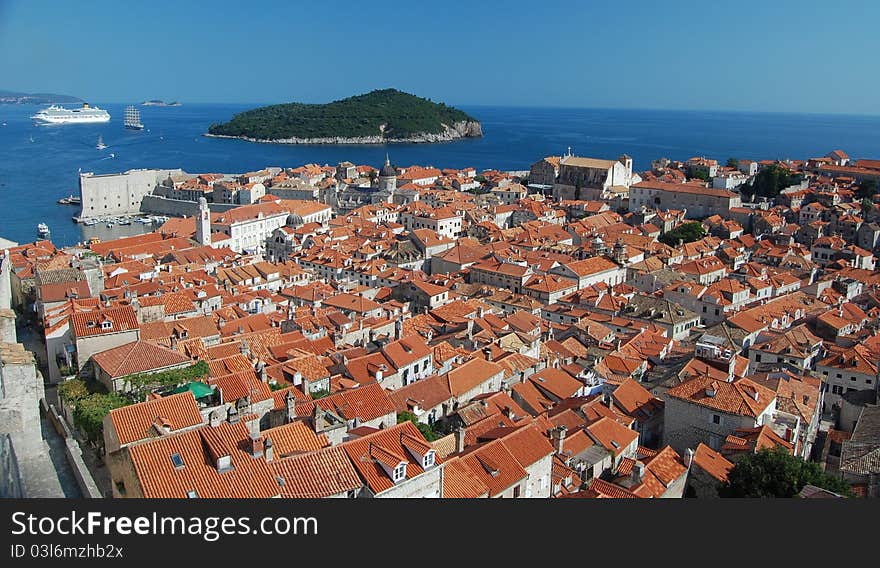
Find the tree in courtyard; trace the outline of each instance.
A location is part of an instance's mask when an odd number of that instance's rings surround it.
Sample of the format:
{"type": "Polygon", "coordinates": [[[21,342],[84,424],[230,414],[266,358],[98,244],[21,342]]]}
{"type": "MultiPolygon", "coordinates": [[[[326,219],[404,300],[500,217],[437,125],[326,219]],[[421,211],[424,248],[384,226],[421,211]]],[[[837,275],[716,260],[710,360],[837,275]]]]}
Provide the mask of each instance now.
{"type": "Polygon", "coordinates": [[[441,434],[435,431],[433,427],[430,424],[420,423],[417,418],[413,413],[404,411],[399,413],[397,420],[398,424],[409,421],[416,425],[416,426],[428,442],[434,441],[441,437],[441,434]]]}
{"type": "Polygon", "coordinates": [[[810,484],[843,495],[850,496],[851,492],[848,484],[841,479],[828,475],[815,463],[807,462],[800,458],[792,455],[782,448],[777,447],[773,449],[763,449],[752,455],[746,456],[740,460],[728,474],[728,481],[718,490],[721,497],[742,497],[759,498],[778,497],[789,498],[798,494],[806,484],[810,484]]]}
{"type": "Polygon", "coordinates": [[[876,180],[864,180],[859,184],[859,188],[856,192],[857,197],[870,199],[877,193],[877,189],[878,185],[876,180]]]}
{"type": "Polygon", "coordinates": [[[777,164],[773,164],[762,169],[755,177],[753,185],[755,194],[764,197],[774,197],[778,195],[780,191],[800,180],[798,176],[794,175],[787,169],[777,164]]]}
{"type": "Polygon", "coordinates": [[[726,165],[727,167],[734,168],[738,168],[739,164],[739,163],[738,159],[731,157],[732,158],[728,158],[726,165]]]}
{"type": "Polygon", "coordinates": [[[701,222],[687,222],[682,224],[670,231],[660,236],[659,239],[663,243],[673,247],[678,246],[679,242],[688,243],[698,240],[706,236],[707,233],[701,222]]]}

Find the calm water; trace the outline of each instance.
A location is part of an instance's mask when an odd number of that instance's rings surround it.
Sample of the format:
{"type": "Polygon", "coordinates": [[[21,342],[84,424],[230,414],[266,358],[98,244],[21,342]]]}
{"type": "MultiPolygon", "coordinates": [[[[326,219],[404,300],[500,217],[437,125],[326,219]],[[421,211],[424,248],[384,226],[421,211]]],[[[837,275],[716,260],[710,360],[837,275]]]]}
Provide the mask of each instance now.
{"type": "Polygon", "coordinates": [[[311,162],[334,164],[343,160],[380,166],[387,150],[395,164],[508,169],[524,169],[544,155],[562,154],[569,145],[575,154],[612,159],[625,152],[633,157],[637,169],[647,169],[654,158],[686,159],[697,154],[724,160],[732,156],[755,159],[776,158],[803,159],[841,147],[853,157],[880,158],[880,117],[744,113],[623,110],[461,107],[482,122],[484,138],[441,144],[403,144],[388,146],[306,146],[261,144],[201,137],[212,122],[220,122],[253,105],[186,105],[179,107],[139,107],[146,129],[140,132],[126,131],[122,125],[124,104],[96,104],[112,113],[110,123],[96,125],[35,126],[29,118],[39,107],[24,105],[0,105],[0,151],[0,236],[22,243],[36,239],[36,223],[47,222],[57,245],[73,244],[94,235],[101,238],[150,230],[139,224],[108,229],[102,225],[89,228],[71,222],[79,207],[58,205],[56,199],[77,192],[77,170],[107,173],[136,168],[181,168],[190,172],[244,172],[268,166],[292,167],[311,162]],[[100,134],[108,148],[98,151],[95,146],[100,134]]]}

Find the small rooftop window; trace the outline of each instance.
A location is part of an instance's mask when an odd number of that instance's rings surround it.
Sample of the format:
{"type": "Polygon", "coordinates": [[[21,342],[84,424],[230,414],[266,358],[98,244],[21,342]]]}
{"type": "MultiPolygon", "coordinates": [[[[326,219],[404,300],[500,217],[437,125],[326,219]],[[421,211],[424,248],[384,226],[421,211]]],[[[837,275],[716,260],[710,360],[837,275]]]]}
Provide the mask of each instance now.
{"type": "Polygon", "coordinates": [[[179,469],[184,467],[184,461],[179,453],[175,453],[170,456],[171,461],[175,468],[179,469]]]}
{"type": "Polygon", "coordinates": [[[198,498],[199,496],[196,490],[191,490],[187,492],[187,497],[190,498],[198,498]]]}

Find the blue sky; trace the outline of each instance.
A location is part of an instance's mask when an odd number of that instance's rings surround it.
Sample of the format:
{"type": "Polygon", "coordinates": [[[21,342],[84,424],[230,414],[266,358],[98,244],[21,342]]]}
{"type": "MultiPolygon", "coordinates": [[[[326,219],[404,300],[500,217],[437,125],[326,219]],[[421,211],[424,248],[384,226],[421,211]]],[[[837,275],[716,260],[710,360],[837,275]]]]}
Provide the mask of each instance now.
{"type": "Polygon", "coordinates": [[[876,59],[880,49],[880,1],[773,0],[728,2],[539,0],[408,2],[379,0],[251,1],[90,1],[0,0],[0,89],[71,94],[97,102],[134,102],[149,98],[179,99],[184,102],[325,102],[377,88],[392,87],[452,104],[476,105],[779,111],[880,114],[880,68],[876,59]]]}

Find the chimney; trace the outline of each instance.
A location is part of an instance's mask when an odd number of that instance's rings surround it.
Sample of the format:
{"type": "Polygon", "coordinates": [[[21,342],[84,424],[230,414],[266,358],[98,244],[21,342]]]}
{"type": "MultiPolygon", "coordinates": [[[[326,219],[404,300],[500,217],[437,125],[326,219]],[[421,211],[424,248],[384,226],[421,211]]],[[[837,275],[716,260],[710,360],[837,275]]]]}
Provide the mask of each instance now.
{"type": "Polygon", "coordinates": [[[261,435],[257,432],[253,432],[250,434],[249,445],[249,452],[253,458],[255,458],[263,456],[264,450],[264,441],[261,435]]]}
{"type": "Polygon", "coordinates": [[[567,432],[567,428],[565,425],[561,425],[551,430],[551,437],[555,452],[560,455],[563,453],[564,440],[565,440],[567,432]]]}
{"type": "Polygon", "coordinates": [[[460,427],[454,432],[456,447],[456,453],[460,453],[464,451],[465,447],[465,437],[466,431],[464,427],[460,427]]]}
{"type": "Polygon", "coordinates": [[[641,461],[636,461],[631,471],[632,482],[634,486],[639,485],[643,482],[645,474],[645,466],[641,461]]]}
{"type": "Polygon", "coordinates": [[[287,417],[288,421],[293,421],[297,417],[296,412],[296,401],[294,396],[291,391],[288,391],[285,396],[285,400],[287,412],[287,417]]]}
{"type": "Polygon", "coordinates": [[[685,452],[684,462],[687,468],[690,468],[693,462],[694,456],[695,453],[693,449],[689,448],[687,448],[685,452]]]}
{"type": "Polygon", "coordinates": [[[492,353],[492,349],[491,346],[486,346],[488,347],[483,348],[483,353],[487,361],[491,362],[493,357],[492,353]]]}
{"type": "Polygon", "coordinates": [[[303,376],[301,372],[300,371],[296,371],[293,376],[293,383],[295,386],[299,386],[302,384],[303,380],[303,376]]]}
{"type": "Polygon", "coordinates": [[[273,460],[274,456],[273,444],[270,437],[269,439],[268,435],[265,440],[264,447],[264,454],[266,462],[270,462],[273,460]]]}
{"type": "Polygon", "coordinates": [[[227,413],[227,418],[230,424],[235,424],[239,422],[239,412],[234,404],[230,406],[230,407],[227,413]]]}
{"type": "Polygon", "coordinates": [[[222,420],[219,410],[215,410],[210,413],[209,418],[209,423],[211,427],[216,427],[221,424],[222,420]]]}

